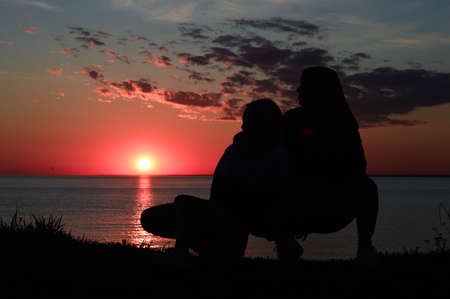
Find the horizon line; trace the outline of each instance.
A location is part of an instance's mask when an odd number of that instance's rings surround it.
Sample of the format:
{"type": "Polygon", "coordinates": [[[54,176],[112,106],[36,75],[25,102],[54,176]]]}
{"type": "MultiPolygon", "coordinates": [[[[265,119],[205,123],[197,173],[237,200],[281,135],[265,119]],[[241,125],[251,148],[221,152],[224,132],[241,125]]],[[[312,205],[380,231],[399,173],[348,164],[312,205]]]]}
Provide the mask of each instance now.
{"type": "MultiPolygon", "coordinates": [[[[99,177],[129,177],[152,176],[156,177],[163,176],[169,177],[180,176],[213,176],[213,173],[207,174],[147,174],[25,174],[27,173],[21,174],[4,174],[0,173],[0,177],[11,176],[46,176],[50,177],[54,176],[55,177],[59,176],[76,177],[82,176],[99,177]]],[[[376,177],[450,177],[450,174],[367,174],[367,176],[376,177]]]]}

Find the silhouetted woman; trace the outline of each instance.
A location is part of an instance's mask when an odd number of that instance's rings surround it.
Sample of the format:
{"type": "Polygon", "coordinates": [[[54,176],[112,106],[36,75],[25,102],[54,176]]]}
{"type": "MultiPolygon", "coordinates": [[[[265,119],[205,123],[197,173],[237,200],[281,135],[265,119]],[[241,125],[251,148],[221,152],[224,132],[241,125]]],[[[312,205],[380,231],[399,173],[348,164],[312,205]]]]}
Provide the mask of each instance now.
{"type": "Polygon", "coordinates": [[[366,175],[366,161],[358,129],[358,124],[347,104],[337,73],[331,69],[324,67],[310,67],[303,71],[298,92],[299,107],[286,112],[283,120],[286,144],[289,152],[291,187],[288,191],[286,207],[294,208],[298,213],[290,217],[287,226],[294,233],[330,233],[340,230],[356,218],[358,233],[358,258],[367,262],[376,258],[376,251],[372,244],[372,238],[375,228],[378,210],[378,196],[376,184],[366,175]]]}

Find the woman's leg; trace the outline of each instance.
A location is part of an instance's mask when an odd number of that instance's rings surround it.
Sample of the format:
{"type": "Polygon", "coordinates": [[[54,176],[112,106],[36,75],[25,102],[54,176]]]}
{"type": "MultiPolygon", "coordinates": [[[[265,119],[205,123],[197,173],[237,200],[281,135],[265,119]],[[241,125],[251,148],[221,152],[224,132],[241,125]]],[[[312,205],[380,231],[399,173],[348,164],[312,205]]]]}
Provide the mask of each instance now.
{"type": "Polygon", "coordinates": [[[356,217],[358,233],[358,248],[371,247],[372,245],[372,238],[374,234],[378,213],[378,189],[376,185],[373,180],[367,177],[366,179],[361,182],[360,188],[360,197],[358,201],[356,217]]]}
{"type": "Polygon", "coordinates": [[[295,198],[296,202],[287,205],[286,213],[288,221],[286,230],[290,230],[296,234],[303,233],[319,233],[324,234],[336,232],[347,226],[352,220],[356,218],[358,234],[358,248],[372,247],[372,238],[374,234],[378,212],[378,193],[376,184],[368,177],[349,177],[343,181],[330,183],[325,181],[321,183],[316,180],[312,183],[305,185],[295,198]]]}

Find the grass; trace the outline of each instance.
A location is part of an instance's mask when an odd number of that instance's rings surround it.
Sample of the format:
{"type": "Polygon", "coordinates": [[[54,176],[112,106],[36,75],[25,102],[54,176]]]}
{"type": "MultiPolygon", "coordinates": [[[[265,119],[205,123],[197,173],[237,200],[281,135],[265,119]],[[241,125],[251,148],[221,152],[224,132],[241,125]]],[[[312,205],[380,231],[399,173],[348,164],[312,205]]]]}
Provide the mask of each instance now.
{"type": "MultiPolygon", "coordinates": [[[[0,220],[0,237],[2,257],[1,274],[1,298],[15,297],[50,296],[83,298],[89,296],[137,296],[165,298],[175,296],[184,297],[235,297],[239,296],[264,298],[297,297],[307,298],[324,297],[350,297],[357,298],[370,297],[374,298],[391,296],[405,298],[448,296],[450,292],[449,278],[450,274],[450,253],[448,247],[442,247],[442,242],[433,252],[421,253],[416,250],[399,253],[382,253],[377,267],[364,267],[352,260],[302,261],[295,265],[287,266],[270,259],[254,258],[246,258],[232,265],[220,263],[205,264],[196,256],[192,267],[182,268],[167,263],[167,254],[163,251],[128,244],[110,243],[101,243],[74,237],[63,229],[62,217],[33,217],[27,220],[16,214],[8,221],[0,220]]],[[[441,238],[445,240],[446,236],[442,231],[441,238]]]]}

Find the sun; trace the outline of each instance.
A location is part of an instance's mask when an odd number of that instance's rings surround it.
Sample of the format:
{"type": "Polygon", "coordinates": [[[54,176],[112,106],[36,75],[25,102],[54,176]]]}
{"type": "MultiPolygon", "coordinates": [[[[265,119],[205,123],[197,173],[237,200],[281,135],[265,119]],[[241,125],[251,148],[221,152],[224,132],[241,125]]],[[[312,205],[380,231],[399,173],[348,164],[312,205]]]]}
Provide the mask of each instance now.
{"type": "Polygon", "coordinates": [[[140,158],[137,164],[138,168],[142,171],[148,171],[151,167],[151,161],[149,159],[145,158],[140,158]]]}

